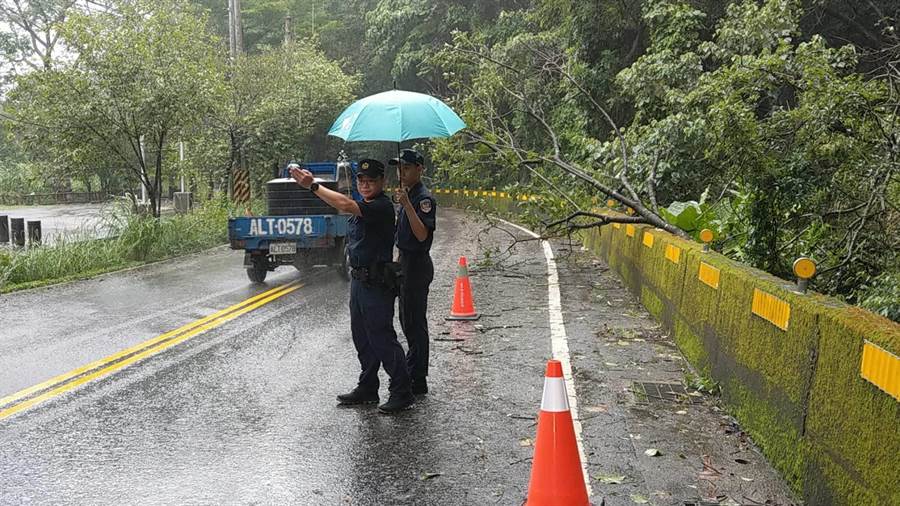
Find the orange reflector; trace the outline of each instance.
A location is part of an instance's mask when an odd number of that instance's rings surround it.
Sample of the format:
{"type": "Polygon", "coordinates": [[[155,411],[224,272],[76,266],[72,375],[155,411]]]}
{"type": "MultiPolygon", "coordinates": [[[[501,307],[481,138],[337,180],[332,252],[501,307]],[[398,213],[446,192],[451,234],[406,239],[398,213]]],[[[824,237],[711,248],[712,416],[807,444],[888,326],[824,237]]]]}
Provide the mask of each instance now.
{"type": "Polygon", "coordinates": [[[645,246],[649,248],[652,248],[654,243],[655,238],[652,234],[648,232],[644,232],[642,241],[645,246]]]}
{"type": "Polygon", "coordinates": [[[810,279],[816,274],[816,264],[811,259],[804,257],[796,259],[793,265],[793,271],[798,278],[805,279],[810,279]]]}
{"type": "Polygon", "coordinates": [[[626,235],[629,237],[634,237],[635,235],[635,228],[633,225],[629,224],[627,225],[626,226],[626,235]]]}

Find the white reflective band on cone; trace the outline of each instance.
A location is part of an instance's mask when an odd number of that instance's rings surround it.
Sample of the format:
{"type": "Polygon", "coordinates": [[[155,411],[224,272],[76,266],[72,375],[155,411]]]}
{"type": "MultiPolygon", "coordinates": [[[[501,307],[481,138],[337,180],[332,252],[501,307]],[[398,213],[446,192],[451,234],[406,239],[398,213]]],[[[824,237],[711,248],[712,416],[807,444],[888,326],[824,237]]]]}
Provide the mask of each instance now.
{"type": "Polygon", "coordinates": [[[545,377],[545,381],[541,407],[541,411],[550,412],[565,412],[569,411],[569,407],[564,379],[560,377],[545,377]]]}

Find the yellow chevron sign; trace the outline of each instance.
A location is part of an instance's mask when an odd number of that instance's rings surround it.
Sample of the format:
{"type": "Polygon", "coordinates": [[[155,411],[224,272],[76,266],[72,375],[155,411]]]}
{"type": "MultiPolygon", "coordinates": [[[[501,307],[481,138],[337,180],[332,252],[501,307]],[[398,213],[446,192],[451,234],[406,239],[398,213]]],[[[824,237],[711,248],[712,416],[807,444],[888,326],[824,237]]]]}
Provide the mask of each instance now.
{"type": "Polygon", "coordinates": [[[752,305],[752,313],[757,315],[768,321],[783,330],[787,331],[790,315],[790,305],[784,301],[768,293],[762,291],[758,289],[754,289],[752,305]]]}
{"type": "Polygon", "coordinates": [[[868,341],[865,340],[860,369],[861,376],[889,395],[900,401],[900,358],[886,350],[868,341]]]}
{"type": "Polygon", "coordinates": [[[698,278],[700,281],[714,289],[718,289],[720,280],[720,270],[708,264],[701,262],[699,267],[698,278]]]}
{"type": "Polygon", "coordinates": [[[680,260],[681,248],[670,244],[667,244],[665,252],[665,258],[675,264],[678,264],[680,260]]]}

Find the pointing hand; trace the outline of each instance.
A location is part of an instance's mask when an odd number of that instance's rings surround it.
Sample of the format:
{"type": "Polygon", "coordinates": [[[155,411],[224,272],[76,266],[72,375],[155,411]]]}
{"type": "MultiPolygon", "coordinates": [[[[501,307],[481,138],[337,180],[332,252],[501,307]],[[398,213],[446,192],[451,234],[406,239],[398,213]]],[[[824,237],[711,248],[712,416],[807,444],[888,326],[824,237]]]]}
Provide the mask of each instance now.
{"type": "Polygon", "coordinates": [[[309,189],[311,185],[314,181],[314,178],[311,172],[305,169],[301,169],[293,167],[290,170],[290,175],[302,188],[309,189]]]}

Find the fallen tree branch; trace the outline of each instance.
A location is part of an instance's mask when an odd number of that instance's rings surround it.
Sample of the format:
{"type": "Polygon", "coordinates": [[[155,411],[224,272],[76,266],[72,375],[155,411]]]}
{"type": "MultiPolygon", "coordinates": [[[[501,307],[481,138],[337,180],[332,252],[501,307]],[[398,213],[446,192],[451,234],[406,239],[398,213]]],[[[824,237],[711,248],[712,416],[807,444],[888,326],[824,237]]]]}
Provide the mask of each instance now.
{"type": "Polygon", "coordinates": [[[639,224],[646,224],[647,222],[643,217],[631,216],[627,216],[607,215],[583,211],[579,211],[569,215],[563,219],[555,221],[545,225],[547,229],[555,228],[565,223],[568,228],[591,228],[595,226],[600,226],[612,223],[639,224]],[[571,223],[575,218],[586,217],[594,218],[596,221],[587,226],[571,223]]]}

